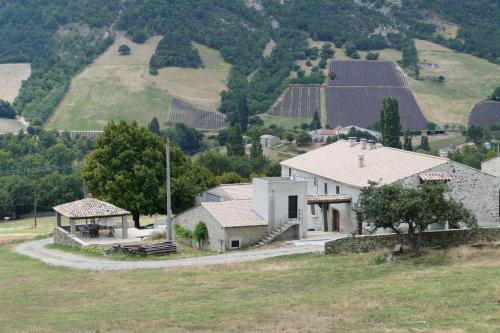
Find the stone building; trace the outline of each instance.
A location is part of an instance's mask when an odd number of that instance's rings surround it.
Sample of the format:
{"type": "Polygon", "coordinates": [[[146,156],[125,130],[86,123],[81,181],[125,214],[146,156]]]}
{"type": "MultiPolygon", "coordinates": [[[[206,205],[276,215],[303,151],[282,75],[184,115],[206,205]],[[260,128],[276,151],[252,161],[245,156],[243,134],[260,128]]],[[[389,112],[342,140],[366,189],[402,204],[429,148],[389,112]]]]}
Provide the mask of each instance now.
{"type": "Polygon", "coordinates": [[[297,239],[303,237],[306,231],[307,221],[305,214],[306,208],[306,181],[294,181],[288,177],[266,177],[262,178],[254,178],[252,184],[241,184],[225,185],[206,191],[198,205],[181,213],[174,217],[173,223],[193,231],[198,222],[204,222],[208,230],[208,239],[205,245],[212,250],[219,252],[251,246],[256,244],[269,242],[275,239],[297,239]]]}
{"type": "Polygon", "coordinates": [[[420,182],[433,181],[446,181],[450,184],[452,196],[461,202],[474,213],[480,226],[499,226],[499,200],[500,178],[494,176],[445,158],[421,154],[382,146],[362,139],[359,143],[354,137],[347,140],[343,140],[281,162],[282,176],[307,181],[307,199],[309,206],[307,217],[309,230],[335,231],[345,233],[359,232],[362,230],[356,219],[353,209],[359,197],[362,188],[368,185],[369,180],[385,184],[398,183],[416,187],[420,182]]]}
{"type": "Polygon", "coordinates": [[[500,157],[498,156],[486,160],[481,163],[481,171],[482,171],[488,174],[498,177],[500,177],[500,157]]]}

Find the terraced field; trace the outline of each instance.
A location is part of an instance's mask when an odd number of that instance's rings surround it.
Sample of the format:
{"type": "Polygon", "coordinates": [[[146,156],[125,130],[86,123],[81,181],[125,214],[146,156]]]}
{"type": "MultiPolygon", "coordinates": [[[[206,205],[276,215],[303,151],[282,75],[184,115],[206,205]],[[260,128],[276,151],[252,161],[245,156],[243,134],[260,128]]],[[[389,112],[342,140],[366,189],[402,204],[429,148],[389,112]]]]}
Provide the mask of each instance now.
{"type": "Polygon", "coordinates": [[[26,130],[26,126],[21,122],[19,120],[13,119],[0,118],[0,135],[4,134],[13,133],[17,133],[22,130],[26,130]]]}
{"type": "Polygon", "coordinates": [[[168,115],[168,122],[173,123],[183,123],[188,126],[204,130],[218,130],[227,126],[225,122],[225,116],[221,113],[186,101],[177,97],[173,97],[170,111],[168,115]]]}
{"type": "Polygon", "coordinates": [[[321,86],[317,85],[305,86],[307,85],[290,85],[278,100],[271,108],[267,114],[274,116],[308,118],[313,116],[315,112],[320,113],[321,109],[321,86]]]}
{"type": "Polygon", "coordinates": [[[469,121],[469,125],[481,126],[485,126],[497,123],[500,124],[500,102],[488,101],[483,101],[476,104],[472,110],[470,116],[469,121]]]}
{"type": "Polygon", "coordinates": [[[28,79],[31,74],[31,65],[28,63],[14,63],[10,64],[0,64],[0,99],[11,102],[13,102],[17,96],[22,84],[22,81],[28,79]]]}

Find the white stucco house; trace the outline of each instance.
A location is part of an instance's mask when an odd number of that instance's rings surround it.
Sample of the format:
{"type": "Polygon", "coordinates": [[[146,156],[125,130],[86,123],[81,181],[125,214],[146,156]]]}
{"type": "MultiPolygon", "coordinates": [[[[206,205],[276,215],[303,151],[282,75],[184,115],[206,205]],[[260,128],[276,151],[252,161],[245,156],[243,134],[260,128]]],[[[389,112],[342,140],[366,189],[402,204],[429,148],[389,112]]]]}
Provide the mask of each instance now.
{"type": "Polygon", "coordinates": [[[294,181],[288,177],[265,177],[263,178],[254,178],[252,184],[241,184],[223,185],[205,192],[204,196],[201,196],[201,202],[192,208],[174,217],[173,222],[187,229],[193,230],[198,222],[202,221],[207,225],[208,233],[208,239],[205,245],[212,250],[218,252],[250,246],[260,243],[265,243],[277,239],[298,239],[305,236],[307,225],[305,213],[307,209],[306,199],[307,181],[294,181]]]}
{"type": "Polygon", "coordinates": [[[481,170],[486,173],[497,177],[500,177],[500,156],[498,156],[486,160],[481,163],[481,170]]]}
{"type": "Polygon", "coordinates": [[[461,202],[474,213],[480,226],[499,226],[499,200],[500,178],[494,176],[445,158],[427,155],[386,147],[363,140],[357,143],[355,137],[348,140],[342,140],[281,162],[283,177],[290,177],[298,181],[302,180],[307,182],[307,195],[309,207],[307,216],[308,230],[336,231],[344,233],[360,232],[363,227],[358,224],[353,209],[363,187],[367,186],[369,181],[376,181],[387,184],[399,183],[411,186],[427,181],[448,181],[451,187],[451,195],[461,202]]]}
{"type": "Polygon", "coordinates": [[[280,138],[276,136],[268,134],[264,134],[260,136],[260,142],[262,146],[262,147],[267,148],[280,144],[281,142],[280,138]]]}

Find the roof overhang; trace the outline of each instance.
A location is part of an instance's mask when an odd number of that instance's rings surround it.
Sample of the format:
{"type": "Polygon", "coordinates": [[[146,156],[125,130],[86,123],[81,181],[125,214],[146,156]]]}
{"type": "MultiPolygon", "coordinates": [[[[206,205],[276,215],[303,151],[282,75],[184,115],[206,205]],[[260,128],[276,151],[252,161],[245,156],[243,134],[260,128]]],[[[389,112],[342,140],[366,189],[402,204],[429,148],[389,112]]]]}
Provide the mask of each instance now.
{"type": "Polygon", "coordinates": [[[423,173],[419,174],[420,180],[426,182],[439,181],[443,181],[448,182],[446,181],[451,181],[452,177],[449,173],[445,172],[426,172],[428,173],[423,173]]]}
{"type": "Polygon", "coordinates": [[[323,195],[308,195],[307,198],[307,204],[311,205],[312,204],[324,204],[345,203],[349,203],[352,201],[352,197],[350,195],[344,194],[325,194],[323,195]]]}

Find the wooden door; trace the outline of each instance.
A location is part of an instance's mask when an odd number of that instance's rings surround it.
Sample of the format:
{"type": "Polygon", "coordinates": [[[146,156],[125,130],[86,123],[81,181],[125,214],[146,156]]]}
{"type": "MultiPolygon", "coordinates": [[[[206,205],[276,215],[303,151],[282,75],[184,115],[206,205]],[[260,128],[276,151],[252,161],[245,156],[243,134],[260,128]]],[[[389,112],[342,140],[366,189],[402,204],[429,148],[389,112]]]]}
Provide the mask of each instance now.
{"type": "Polygon", "coordinates": [[[335,209],[334,208],[332,212],[333,220],[332,222],[333,226],[332,231],[337,232],[341,231],[340,230],[340,224],[339,215],[339,211],[335,209]]]}

